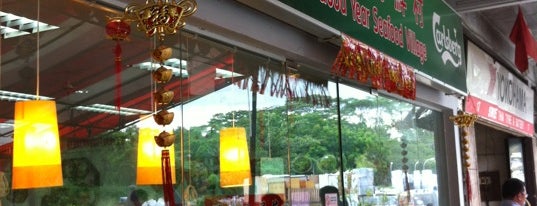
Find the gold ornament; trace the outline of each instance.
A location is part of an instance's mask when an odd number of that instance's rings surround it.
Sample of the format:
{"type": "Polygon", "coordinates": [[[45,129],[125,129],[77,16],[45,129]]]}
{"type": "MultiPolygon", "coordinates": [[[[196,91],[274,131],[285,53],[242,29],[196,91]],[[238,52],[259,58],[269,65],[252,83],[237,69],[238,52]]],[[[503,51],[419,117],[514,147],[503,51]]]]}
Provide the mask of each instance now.
{"type": "Polygon", "coordinates": [[[474,122],[477,120],[478,116],[475,114],[470,114],[462,111],[458,111],[456,116],[451,116],[450,119],[451,120],[458,126],[462,129],[462,139],[463,149],[464,153],[463,156],[465,160],[465,167],[468,168],[470,167],[470,156],[468,153],[470,149],[469,145],[468,134],[469,136],[468,127],[473,126],[474,122]]]}
{"type": "Polygon", "coordinates": [[[166,83],[172,79],[173,73],[171,69],[168,69],[163,66],[160,67],[152,73],[152,76],[154,80],[158,83],[166,83]]]}
{"type": "Polygon", "coordinates": [[[154,50],[152,54],[152,58],[156,61],[161,63],[165,61],[171,57],[173,52],[171,48],[163,45],[161,45],[154,50]]]}
{"type": "Polygon", "coordinates": [[[472,126],[477,119],[479,117],[475,114],[472,114],[461,111],[458,111],[457,115],[455,116],[451,116],[450,119],[451,120],[458,126],[461,127],[468,127],[472,126]]]}
{"type": "Polygon", "coordinates": [[[175,141],[175,137],[174,135],[169,133],[165,131],[163,131],[157,136],[155,136],[155,141],[158,146],[162,147],[166,147],[171,146],[174,142],[175,141]]]}
{"type": "Polygon", "coordinates": [[[153,116],[155,121],[158,125],[168,125],[172,122],[174,117],[174,113],[169,112],[166,110],[162,110],[153,116]]]}
{"type": "Polygon", "coordinates": [[[156,34],[162,40],[167,35],[175,34],[178,29],[182,28],[185,24],[185,19],[196,12],[197,8],[197,4],[195,0],[184,0],[177,2],[174,0],[170,1],[166,0],[147,0],[145,5],[141,6],[134,4],[128,5],[125,10],[125,15],[131,19],[137,22],[137,27],[139,30],[144,32],[147,37],[151,37],[156,34]]]}
{"type": "Polygon", "coordinates": [[[173,99],[174,95],[174,92],[172,91],[170,91],[163,89],[160,90],[154,93],[154,100],[157,104],[161,105],[165,105],[170,103],[173,99]]]}

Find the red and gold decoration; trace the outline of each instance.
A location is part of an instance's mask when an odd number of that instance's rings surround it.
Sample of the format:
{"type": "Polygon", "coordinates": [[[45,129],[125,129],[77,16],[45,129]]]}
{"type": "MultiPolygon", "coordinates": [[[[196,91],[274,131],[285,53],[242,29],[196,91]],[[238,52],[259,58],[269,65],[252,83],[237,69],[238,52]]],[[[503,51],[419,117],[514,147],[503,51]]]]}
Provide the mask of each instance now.
{"type": "MultiPolygon", "coordinates": [[[[169,103],[173,100],[174,92],[165,89],[165,85],[171,78],[171,70],[164,67],[164,61],[171,57],[172,52],[171,48],[164,46],[160,46],[153,51],[152,56],[153,60],[160,63],[160,68],[152,72],[153,81],[159,86],[154,88],[153,97],[154,107],[154,111],[161,110],[154,114],[153,118],[156,124],[163,126],[163,127],[172,123],[174,118],[174,112],[168,112],[166,108],[169,103]]],[[[171,162],[174,151],[173,146],[175,139],[174,135],[165,131],[162,131],[154,137],[154,141],[158,146],[163,148],[161,151],[161,171],[162,183],[166,205],[175,205],[173,186],[175,177],[174,171],[172,171],[172,167],[175,163],[171,162]]]]}
{"type": "Polygon", "coordinates": [[[342,46],[335,60],[331,69],[331,73],[343,77],[355,80],[362,83],[370,83],[373,88],[386,90],[391,93],[395,93],[413,101],[416,97],[416,85],[415,74],[412,68],[392,58],[387,56],[368,46],[346,35],[342,34],[342,46]]]}
{"type": "Polygon", "coordinates": [[[30,101],[20,101],[15,103],[14,126],[13,155],[12,189],[44,188],[42,187],[62,186],[63,182],[59,136],[59,132],[57,122],[56,105],[54,101],[42,100],[34,100],[30,101]]]}
{"type": "MultiPolygon", "coordinates": [[[[145,33],[146,37],[158,37],[159,42],[159,46],[154,49],[151,56],[154,62],[160,63],[160,67],[151,74],[156,85],[153,92],[154,113],[153,118],[156,123],[163,127],[172,123],[174,116],[173,112],[167,112],[167,107],[174,97],[174,92],[167,90],[165,86],[172,78],[172,71],[164,66],[164,62],[172,56],[172,48],[163,45],[164,39],[167,35],[175,34],[178,30],[184,26],[186,17],[191,16],[197,9],[197,4],[195,0],[183,0],[179,1],[171,0],[147,0],[145,5],[139,6],[135,4],[128,5],[125,10],[125,17],[135,22],[139,30],[145,33]]],[[[175,175],[172,171],[172,162],[174,150],[172,147],[175,141],[175,136],[169,132],[163,131],[154,137],[154,140],[157,145],[163,148],[161,152],[161,165],[162,181],[165,205],[175,205],[173,186],[175,175]]]]}
{"type": "Polygon", "coordinates": [[[470,160],[470,156],[468,153],[470,148],[469,146],[469,142],[468,138],[469,134],[468,128],[472,126],[477,119],[479,117],[475,114],[472,114],[461,111],[457,111],[457,115],[449,117],[451,118],[449,119],[455,123],[458,127],[462,129],[462,140],[464,155],[463,153],[465,171],[467,192],[470,200],[472,192],[469,171],[469,169],[471,165],[470,160]]]}
{"type": "Polygon", "coordinates": [[[120,42],[126,40],[131,31],[130,26],[126,19],[118,17],[109,18],[109,19],[106,25],[105,30],[108,38],[112,39],[112,40],[116,41],[116,45],[114,50],[115,58],[115,92],[116,90],[115,97],[115,103],[118,111],[121,105],[121,76],[122,68],[121,61],[122,63],[121,56],[122,51],[121,47],[120,42]]]}
{"type": "Polygon", "coordinates": [[[184,0],[180,1],[170,0],[147,0],[145,5],[141,6],[133,4],[126,7],[125,13],[129,18],[135,20],[137,23],[137,27],[139,30],[144,32],[147,37],[152,37],[156,34],[161,41],[167,35],[175,34],[177,31],[185,25],[185,18],[195,13],[197,9],[197,4],[195,0],[184,0]]]}

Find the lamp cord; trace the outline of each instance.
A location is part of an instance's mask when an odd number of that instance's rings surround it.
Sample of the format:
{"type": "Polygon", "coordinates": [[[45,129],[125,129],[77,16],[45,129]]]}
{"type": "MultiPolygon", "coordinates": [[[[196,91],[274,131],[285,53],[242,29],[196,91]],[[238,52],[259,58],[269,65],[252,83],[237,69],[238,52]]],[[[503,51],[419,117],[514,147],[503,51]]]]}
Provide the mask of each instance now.
{"type": "MultiPolygon", "coordinates": [[[[184,112],[183,89],[183,58],[184,60],[182,48],[183,38],[183,35],[182,30],[179,30],[179,71],[180,69],[179,76],[180,85],[179,89],[180,113],[181,124],[179,137],[180,135],[180,146],[181,150],[180,150],[181,172],[181,186],[184,192],[184,185],[185,180],[184,177],[185,172],[184,168],[185,164],[184,159],[184,112]]],[[[188,184],[192,183],[189,180],[188,184]]],[[[190,160],[188,164],[191,164],[190,160]]],[[[186,49],[187,49],[188,52],[188,46],[186,49]]]]}
{"type": "Polygon", "coordinates": [[[39,100],[40,98],[39,90],[41,89],[39,88],[40,82],[40,37],[40,0],[37,0],[37,28],[36,33],[37,37],[36,44],[36,100],[39,100]]]}
{"type": "MultiPolygon", "coordinates": [[[[231,69],[231,84],[234,84],[234,69],[235,55],[235,51],[234,51],[232,56],[231,69]]],[[[235,111],[233,111],[232,114],[232,126],[234,129],[235,125],[235,111]]]]}

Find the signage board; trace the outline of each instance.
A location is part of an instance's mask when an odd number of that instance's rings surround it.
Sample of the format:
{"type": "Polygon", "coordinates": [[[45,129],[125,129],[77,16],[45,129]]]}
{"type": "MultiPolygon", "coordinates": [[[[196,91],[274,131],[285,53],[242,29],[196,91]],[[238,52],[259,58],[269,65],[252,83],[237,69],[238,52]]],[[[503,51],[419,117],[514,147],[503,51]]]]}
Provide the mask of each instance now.
{"type": "Polygon", "coordinates": [[[467,47],[468,59],[468,74],[466,77],[468,88],[468,94],[465,104],[465,111],[476,114],[483,118],[525,134],[528,136],[533,136],[534,130],[533,121],[533,115],[534,111],[533,106],[534,92],[529,86],[520,80],[490,56],[471,42],[469,42],[467,47]]]}
{"type": "Polygon", "coordinates": [[[283,3],[370,46],[428,75],[433,78],[466,93],[466,82],[460,77],[465,75],[465,63],[462,27],[460,17],[443,1],[405,0],[279,0],[283,3]]]}

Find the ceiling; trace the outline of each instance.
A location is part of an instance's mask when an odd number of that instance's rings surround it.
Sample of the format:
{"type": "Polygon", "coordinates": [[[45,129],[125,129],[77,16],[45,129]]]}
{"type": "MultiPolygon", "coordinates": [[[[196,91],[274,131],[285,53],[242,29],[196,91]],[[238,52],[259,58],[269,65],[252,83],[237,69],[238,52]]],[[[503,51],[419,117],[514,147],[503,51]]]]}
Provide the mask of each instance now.
{"type": "MultiPolygon", "coordinates": [[[[169,83],[155,86],[176,92],[170,107],[194,100],[230,84],[230,74],[223,71],[235,71],[235,81],[240,80],[239,73],[246,74],[245,68],[250,67],[257,58],[252,57],[246,58],[247,53],[222,44],[218,44],[182,30],[179,35],[167,36],[161,44],[154,38],[148,38],[134,28],[134,23],[130,36],[124,41],[114,41],[105,34],[105,26],[110,17],[122,16],[122,13],[103,7],[112,3],[124,7],[128,4],[118,1],[97,3],[96,1],[76,0],[52,0],[42,1],[37,18],[37,0],[29,1],[3,0],[0,11],[32,19],[38,19],[42,22],[60,27],[58,29],[42,31],[28,35],[1,39],[0,93],[14,98],[19,96],[10,92],[29,94],[39,94],[41,99],[49,97],[55,99],[57,106],[60,135],[63,140],[72,140],[92,138],[107,131],[122,128],[140,117],[140,114],[151,112],[154,105],[152,99],[152,85],[150,56],[154,48],[162,44],[172,48],[174,57],[187,60],[188,63],[166,62],[167,66],[181,68],[169,83]],[[111,112],[98,112],[80,108],[78,106],[90,106],[95,104],[103,104],[113,107],[111,112]],[[120,55],[120,73],[116,73],[116,54],[120,55]],[[120,46],[122,52],[116,53],[116,43],[120,46]],[[119,111],[114,108],[118,105],[122,107],[119,111]],[[131,113],[127,108],[138,110],[131,113]],[[178,72],[184,72],[181,78],[178,72]]],[[[0,153],[9,153],[11,148],[14,101],[8,97],[0,97],[0,144],[0,153]]],[[[4,15],[2,25],[16,24],[16,20],[7,21],[4,15]]]]}
{"type": "Polygon", "coordinates": [[[519,7],[522,9],[526,21],[529,27],[532,31],[532,33],[537,33],[537,0],[447,0],[445,1],[453,7],[459,14],[463,15],[473,13],[484,17],[489,22],[491,26],[497,28],[499,32],[508,36],[510,33],[517,15],[519,7]]]}
{"type": "MultiPolygon", "coordinates": [[[[0,91],[35,94],[39,91],[39,96],[55,98],[57,104],[61,138],[72,139],[90,138],[107,131],[120,128],[139,117],[136,112],[129,115],[123,110],[123,114],[86,111],[75,107],[96,104],[117,105],[116,94],[120,91],[120,106],[146,111],[152,111],[150,72],[139,68],[140,63],[150,60],[151,51],[157,44],[133,28],[131,33],[126,41],[115,42],[106,36],[104,28],[109,18],[123,15],[118,10],[135,1],[119,0],[48,0],[40,2],[39,21],[60,27],[58,29],[39,32],[39,43],[36,34],[1,39],[0,91]],[[115,69],[115,47],[117,42],[121,47],[121,72],[118,79],[115,69]]],[[[188,77],[183,78],[175,77],[165,88],[176,92],[173,102],[175,105],[190,101],[215,91],[229,84],[219,71],[233,68],[240,73],[242,68],[247,68],[252,62],[233,62],[235,56],[248,54],[233,51],[233,48],[214,43],[187,32],[182,32],[177,37],[167,38],[163,44],[173,48],[174,55],[189,60],[185,68],[188,72],[188,77]]],[[[537,1],[504,1],[452,0],[447,2],[461,14],[476,13],[483,16],[502,34],[508,36],[517,14],[518,5],[522,6],[527,22],[534,33],[537,33],[537,1]]],[[[5,100],[0,100],[0,123],[4,123],[0,128],[0,152],[9,152],[12,135],[12,126],[14,102],[5,100]]],[[[2,0],[0,11],[30,18],[38,19],[37,0],[2,0]]],[[[146,1],[137,1],[140,5],[146,1]]]]}

